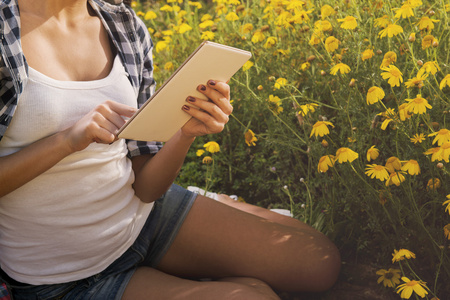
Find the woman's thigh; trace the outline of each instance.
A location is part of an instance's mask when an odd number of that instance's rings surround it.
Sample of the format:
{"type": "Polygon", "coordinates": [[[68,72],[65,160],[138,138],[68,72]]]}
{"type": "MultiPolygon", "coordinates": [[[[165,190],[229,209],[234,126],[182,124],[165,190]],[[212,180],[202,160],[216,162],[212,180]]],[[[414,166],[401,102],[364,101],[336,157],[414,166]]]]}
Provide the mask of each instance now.
{"type": "Polygon", "coordinates": [[[173,300],[177,299],[184,300],[201,300],[205,299],[224,300],[275,300],[279,298],[271,288],[266,284],[259,280],[251,278],[225,278],[220,281],[207,281],[205,282],[189,280],[170,275],[149,267],[140,267],[134,274],[127,286],[122,298],[124,300],[139,300],[144,299],[149,300],[154,299],[161,300],[168,299],[173,300]]]}
{"type": "Polygon", "coordinates": [[[288,291],[321,291],[330,288],[337,278],[340,268],[340,261],[339,254],[336,248],[327,237],[303,223],[294,219],[286,217],[280,217],[276,214],[246,204],[241,207],[233,207],[202,196],[198,196],[173,243],[159,264],[158,269],[166,273],[182,277],[199,278],[248,277],[260,279],[276,289],[288,291]]]}

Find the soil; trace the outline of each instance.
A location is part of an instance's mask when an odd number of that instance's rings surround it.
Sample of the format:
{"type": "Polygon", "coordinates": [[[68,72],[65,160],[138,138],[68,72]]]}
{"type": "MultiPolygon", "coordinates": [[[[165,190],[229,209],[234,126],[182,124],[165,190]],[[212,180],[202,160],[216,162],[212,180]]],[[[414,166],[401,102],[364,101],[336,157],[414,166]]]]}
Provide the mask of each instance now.
{"type": "Polygon", "coordinates": [[[321,294],[298,294],[280,293],[279,295],[282,300],[398,300],[401,298],[396,294],[394,289],[385,287],[381,284],[377,284],[378,275],[375,272],[381,268],[362,264],[350,264],[344,262],[341,271],[340,277],[332,289],[325,293],[321,294]]]}

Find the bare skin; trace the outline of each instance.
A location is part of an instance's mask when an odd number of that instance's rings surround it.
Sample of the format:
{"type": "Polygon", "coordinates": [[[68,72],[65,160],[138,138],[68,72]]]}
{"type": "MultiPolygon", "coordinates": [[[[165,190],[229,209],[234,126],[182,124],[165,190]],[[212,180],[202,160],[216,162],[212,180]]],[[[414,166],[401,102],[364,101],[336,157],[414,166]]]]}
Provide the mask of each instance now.
{"type": "MultiPolygon", "coordinates": [[[[333,244],[324,236],[301,222],[250,205],[234,202],[224,195],[217,201],[199,196],[173,244],[157,269],[140,268],[133,276],[124,294],[123,299],[278,299],[272,288],[293,291],[313,290],[317,291],[329,288],[336,280],[340,264],[339,255],[333,244]],[[220,280],[207,282],[185,279],[181,277],[211,277],[220,280]]],[[[43,74],[58,80],[85,81],[104,78],[111,70],[115,51],[111,47],[107,34],[101,23],[85,0],[20,0],[22,45],[28,64],[43,74]]],[[[17,153],[0,158],[0,197],[9,193],[38,176],[72,153],[83,150],[91,143],[110,143],[116,140],[115,133],[124,123],[124,117],[130,117],[136,110],[132,108],[106,99],[104,103],[95,108],[75,124],[64,130],[30,145],[17,153]]],[[[135,192],[142,201],[152,202],[165,192],[176,177],[191,145],[197,136],[221,132],[227,122],[232,111],[229,86],[225,82],[210,81],[199,85],[198,90],[209,98],[210,102],[196,98],[192,104],[199,108],[184,111],[194,117],[154,156],[146,155],[133,158],[133,167],[136,177],[134,185],[135,192]]]]}

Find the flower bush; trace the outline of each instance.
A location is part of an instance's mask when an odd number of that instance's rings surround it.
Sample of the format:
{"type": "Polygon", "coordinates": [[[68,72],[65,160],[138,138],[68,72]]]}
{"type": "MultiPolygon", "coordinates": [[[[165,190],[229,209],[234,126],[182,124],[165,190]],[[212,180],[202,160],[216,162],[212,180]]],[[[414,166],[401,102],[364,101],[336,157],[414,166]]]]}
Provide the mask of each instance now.
{"type": "Polygon", "coordinates": [[[146,23],[154,41],[155,78],[160,85],[204,39],[252,51],[253,57],[230,81],[234,111],[230,122],[220,135],[198,138],[193,147],[199,151],[212,138],[221,148],[208,163],[202,163],[204,152],[190,153],[178,179],[180,184],[206,186],[211,190],[240,195],[248,202],[271,208],[280,207],[290,209],[296,217],[329,235],[340,248],[344,259],[359,258],[384,268],[378,271],[380,287],[390,289],[407,299],[414,295],[422,297],[444,297],[450,293],[447,282],[450,278],[449,240],[450,236],[449,186],[450,128],[447,118],[450,112],[449,19],[450,5],[448,1],[392,0],[287,1],[281,0],[240,1],[236,0],[190,1],[171,0],[151,2],[133,2],[134,8],[146,23]],[[400,263],[400,269],[391,268],[393,263],[400,263]],[[398,259],[391,261],[392,252],[398,259]],[[399,259],[408,253],[407,260],[399,259]]]}

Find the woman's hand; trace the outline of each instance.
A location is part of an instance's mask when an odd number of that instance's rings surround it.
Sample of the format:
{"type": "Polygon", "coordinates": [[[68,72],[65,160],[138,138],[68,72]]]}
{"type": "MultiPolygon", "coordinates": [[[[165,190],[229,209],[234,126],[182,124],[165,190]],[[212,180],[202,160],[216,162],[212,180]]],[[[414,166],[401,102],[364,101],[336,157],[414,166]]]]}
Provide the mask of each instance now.
{"type": "Polygon", "coordinates": [[[182,127],[181,131],[185,136],[192,137],[221,132],[228,121],[233,109],[232,105],[230,103],[230,89],[229,85],[223,82],[213,80],[209,80],[207,85],[199,85],[196,89],[210,100],[205,100],[189,96],[186,100],[192,107],[188,105],[183,106],[184,111],[193,117],[182,127]]]}
{"type": "Polygon", "coordinates": [[[95,108],[78,121],[78,122],[64,131],[67,142],[72,151],[79,151],[84,149],[93,142],[108,144],[112,143],[117,139],[116,134],[120,128],[124,125],[126,121],[123,117],[131,117],[136,112],[136,108],[116,102],[108,100],[95,108]]]}

